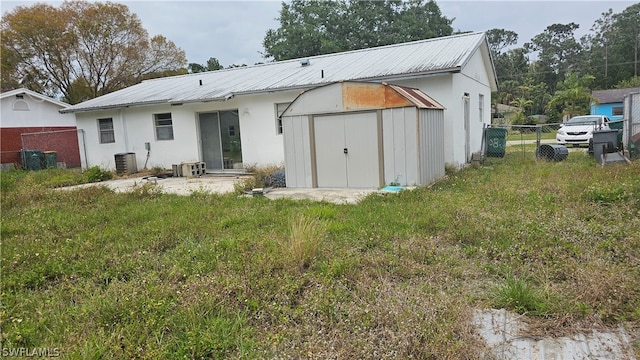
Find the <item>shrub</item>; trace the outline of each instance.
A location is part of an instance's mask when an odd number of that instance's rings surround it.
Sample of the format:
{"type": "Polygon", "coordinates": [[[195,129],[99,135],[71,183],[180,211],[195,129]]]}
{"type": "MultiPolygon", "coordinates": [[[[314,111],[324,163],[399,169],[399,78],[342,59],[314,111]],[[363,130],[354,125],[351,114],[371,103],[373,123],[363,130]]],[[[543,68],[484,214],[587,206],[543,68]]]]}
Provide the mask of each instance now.
{"type": "Polygon", "coordinates": [[[282,166],[273,165],[267,166],[261,166],[249,165],[244,169],[249,173],[253,175],[246,178],[239,182],[234,185],[234,189],[236,193],[240,193],[251,190],[257,188],[272,186],[271,179],[271,175],[277,171],[282,170],[282,166]]]}
{"type": "Polygon", "coordinates": [[[89,168],[85,173],[85,174],[87,181],[88,182],[98,182],[108,180],[113,178],[113,174],[111,172],[104,170],[97,166],[96,166],[89,168]]]}

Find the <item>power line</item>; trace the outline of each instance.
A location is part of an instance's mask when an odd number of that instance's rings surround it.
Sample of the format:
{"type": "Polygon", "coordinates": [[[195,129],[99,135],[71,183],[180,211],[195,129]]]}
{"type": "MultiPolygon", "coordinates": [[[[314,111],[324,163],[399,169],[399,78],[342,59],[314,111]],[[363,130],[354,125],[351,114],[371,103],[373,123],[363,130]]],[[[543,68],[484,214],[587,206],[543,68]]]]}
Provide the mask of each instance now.
{"type": "MultiPolygon", "coordinates": [[[[500,80],[509,79],[520,77],[528,75],[538,75],[543,74],[554,73],[557,71],[553,70],[548,71],[529,72],[525,73],[513,74],[507,76],[503,76],[499,77],[500,80]]],[[[626,62],[609,64],[608,65],[609,68],[615,66],[628,65],[636,63],[633,61],[628,61],[630,62],[626,62]]]]}

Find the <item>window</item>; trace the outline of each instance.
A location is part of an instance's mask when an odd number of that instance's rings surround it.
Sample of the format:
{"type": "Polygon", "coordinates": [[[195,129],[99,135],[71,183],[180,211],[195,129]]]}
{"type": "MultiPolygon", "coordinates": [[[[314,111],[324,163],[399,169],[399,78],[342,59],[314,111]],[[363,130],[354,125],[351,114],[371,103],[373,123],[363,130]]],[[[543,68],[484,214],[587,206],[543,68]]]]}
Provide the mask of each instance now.
{"type": "Polygon", "coordinates": [[[282,120],[280,117],[291,103],[287,103],[277,103],[275,104],[276,124],[276,134],[282,134],[283,132],[282,120]]]}
{"type": "Polygon", "coordinates": [[[171,113],[165,113],[161,114],[154,114],[155,120],[155,126],[156,140],[173,140],[174,138],[172,123],[171,113]]]}
{"type": "Polygon", "coordinates": [[[621,116],[623,115],[624,107],[622,106],[613,106],[612,109],[612,116],[621,116]]]}
{"type": "Polygon", "coordinates": [[[483,94],[479,94],[479,118],[480,122],[484,122],[484,96],[483,94]]]}
{"type": "Polygon", "coordinates": [[[100,143],[115,143],[115,138],[114,131],[113,122],[112,118],[105,118],[101,119],[98,119],[99,135],[99,139],[100,143]]]}
{"type": "Polygon", "coordinates": [[[228,130],[229,137],[235,137],[236,135],[235,126],[233,125],[229,125],[228,130]]]}

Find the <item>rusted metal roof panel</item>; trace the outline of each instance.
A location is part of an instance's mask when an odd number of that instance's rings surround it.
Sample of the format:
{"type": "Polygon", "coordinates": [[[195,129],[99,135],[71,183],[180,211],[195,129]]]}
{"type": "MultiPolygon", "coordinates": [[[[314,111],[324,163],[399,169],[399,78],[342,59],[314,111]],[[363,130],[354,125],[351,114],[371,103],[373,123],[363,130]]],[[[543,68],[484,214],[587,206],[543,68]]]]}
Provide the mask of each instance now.
{"type": "Polygon", "coordinates": [[[341,81],[331,84],[321,85],[301,93],[284,111],[282,117],[350,111],[412,107],[423,109],[445,109],[441,104],[419,89],[396,85],[391,85],[384,82],[341,81]]]}
{"type": "Polygon", "coordinates": [[[425,93],[418,89],[395,85],[387,85],[396,91],[410,101],[414,105],[420,108],[441,109],[445,109],[443,105],[442,105],[432,98],[425,93]]]}
{"type": "Polygon", "coordinates": [[[362,81],[371,80],[382,81],[428,74],[459,71],[476,50],[485,40],[485,33],[477,32],[360,50],[264,64],[148,80],[136,85],[66,108],[62,112],[74,112],[153,104],[216,101],[223,101],[235,96],[295,89],[306,89],[340,81],[358,80],[362,81]]]}
{"type": "Polygon", "coordinates": [[[343,109],[348,111],[362,109],[374,109],[411,106],[411,103],[394,91],[388,91],[388,87],[375,83],[349,82],[344,82],[342,85],[342,93],[343,109]]]}

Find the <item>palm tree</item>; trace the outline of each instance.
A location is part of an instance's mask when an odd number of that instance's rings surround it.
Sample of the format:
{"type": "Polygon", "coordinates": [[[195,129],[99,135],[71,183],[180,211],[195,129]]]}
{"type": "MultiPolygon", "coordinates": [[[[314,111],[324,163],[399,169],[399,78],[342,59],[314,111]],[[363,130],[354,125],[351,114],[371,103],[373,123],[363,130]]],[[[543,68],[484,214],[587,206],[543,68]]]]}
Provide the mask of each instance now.
{"type": "Polygon", "coordinates": [[[533,105],[533,101],[525,98],[521,97],[517,98],[510,102],[510,105],[519,108],[514,119],[513,124],[521,125],[525,123],[526,117],[525,113],[526,109],[531,107],[533,105]]]}
{"type": "Polygon", "coordinates": [[[598,103],[587,86],[596,78],[590,75],[585,75],[581,77],[571,71],[562,83],[558,84],[558,89],[547,105],[546,107],[547,111],[552,111],[557,107],[561,107],[563,116],[571,117],[575,115],[582,115],[588,113],[591,103],[598,103]]]}

